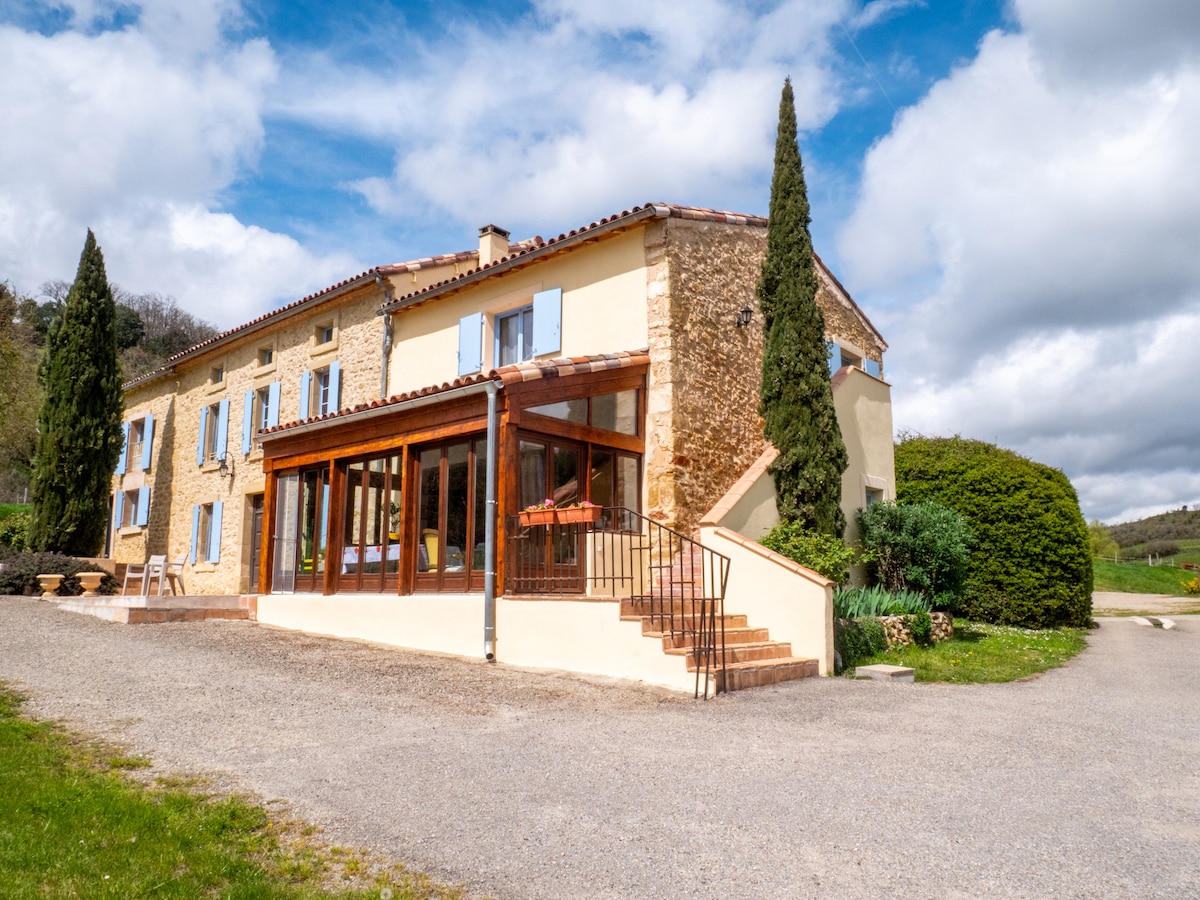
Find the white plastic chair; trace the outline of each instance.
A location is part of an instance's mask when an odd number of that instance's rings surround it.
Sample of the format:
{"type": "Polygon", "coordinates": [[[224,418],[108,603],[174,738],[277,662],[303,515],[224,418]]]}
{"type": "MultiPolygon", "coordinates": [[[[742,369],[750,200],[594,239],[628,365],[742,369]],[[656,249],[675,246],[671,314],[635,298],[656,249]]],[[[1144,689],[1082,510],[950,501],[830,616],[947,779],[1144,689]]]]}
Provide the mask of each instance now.
{"type": "Polygon", "coordinates": [[[152,582],[158,578],[158,592],[161,596],[163,589],[163,583],[165,579],[166,557],[164,553],[163,555],[151,555],[145,564],[132,564],[127,567],[124,582],[122,588],[122,595],[129,594],[129,586],[131,582],[137,582],[139,587],[137,594],[147,597],[152,582]]]}
{"type": "MultiPolygon", "coordinates": [[[[166,564],[165,576],[173,595],[187,595],[182,579],[184,567],[187,560],[188,554],[186,550],[173,561],[166,564]]],[[[159,593],[163,594],[163,588],[161,582],[159,593]]]]}

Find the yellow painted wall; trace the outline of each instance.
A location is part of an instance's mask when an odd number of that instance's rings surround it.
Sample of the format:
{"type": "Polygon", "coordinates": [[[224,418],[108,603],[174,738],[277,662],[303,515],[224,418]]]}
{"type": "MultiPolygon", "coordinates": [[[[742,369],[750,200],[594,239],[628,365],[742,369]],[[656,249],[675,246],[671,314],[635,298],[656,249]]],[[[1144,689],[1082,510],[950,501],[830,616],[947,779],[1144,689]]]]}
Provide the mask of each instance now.
{"type": "Polygon", "coordinates": [[[846,542],[854,545],[859,536],[857,513],[865,504],[865,489],[869,479],[881,482],[885,500],[894,500],[896,495],[890,385],[856,368],[851,368],[833,393],[836,414],[848,454],[848,466],[842,477],[842,508],[847,524],[845,535],[846,542]]]}
{"type": "Polygon", "coordinates": [[[494,367],[494,315],[531,304],[534,293],[553,288],[562,288],[561,350],[546,357],[568,357],[642,349],[647,346],[645,259],[640,228],[484,281],[462,291],[394,314],[394,345],[389,376],[389,393],[397,394],[452,381],[458,376],[458,324],[461,317],[482,310],[486,315],[483,344],[485,369],[494,367]]]}

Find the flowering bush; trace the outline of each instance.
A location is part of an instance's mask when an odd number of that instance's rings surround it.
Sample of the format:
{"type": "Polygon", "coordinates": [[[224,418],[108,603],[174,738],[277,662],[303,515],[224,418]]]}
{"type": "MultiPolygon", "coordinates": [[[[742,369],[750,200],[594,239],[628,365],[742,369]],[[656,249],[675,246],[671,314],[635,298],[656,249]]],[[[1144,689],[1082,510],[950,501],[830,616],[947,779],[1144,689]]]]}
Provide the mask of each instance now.
{"type": "Polygon", "coordinates": [[[1188,594],[1200,594],[1200,576],[1199,576],[1188,581],[1180,582],[1188,594]]]}

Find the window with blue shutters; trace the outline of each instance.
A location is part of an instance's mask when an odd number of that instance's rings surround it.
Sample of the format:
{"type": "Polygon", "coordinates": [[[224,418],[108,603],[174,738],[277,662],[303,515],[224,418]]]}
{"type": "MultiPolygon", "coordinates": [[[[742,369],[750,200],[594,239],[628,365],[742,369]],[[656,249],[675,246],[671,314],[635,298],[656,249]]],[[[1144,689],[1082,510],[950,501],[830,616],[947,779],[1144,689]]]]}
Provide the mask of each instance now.
{"type": "Polygon", "coordinates": [[[482,347],[483,325],[483,313],[473,313],[460,319],[459,323],[458,344],[458,361],[457,372],[459,376],[479,372],[483,366],[482,347]]]}
{"type": "Polygon", "coordinates": [[[193,508],[192,530],[189,557],[190,562],[194,564],[199,560],[204,562],[219,563],[223,505],[221,501],[206,504],[197,504],[193,508]]]}
{"type": "Polygon", "coordinates": [[[227,448],[229,413],[229,399],[223,399],[217,403],[201,408],[199,433],[197,449],[197,464],[202,465],[206,462],[218,461],[226,458],[227,448]]]}
{"type": "Polygon", "coordinates": [[[562,292],[560,288],[535,293],[533,300],[533,337],[532,356],[539,356],[561,352],[561,334],[562,292]]]}
{"type": "Polygon", "coordinates": [[[123,438],[122,446],[115,472],[116,475],[122,475],[126,473],[129,442],[129,438],[131,423],[126,422],[122,424],[123,438]]]}

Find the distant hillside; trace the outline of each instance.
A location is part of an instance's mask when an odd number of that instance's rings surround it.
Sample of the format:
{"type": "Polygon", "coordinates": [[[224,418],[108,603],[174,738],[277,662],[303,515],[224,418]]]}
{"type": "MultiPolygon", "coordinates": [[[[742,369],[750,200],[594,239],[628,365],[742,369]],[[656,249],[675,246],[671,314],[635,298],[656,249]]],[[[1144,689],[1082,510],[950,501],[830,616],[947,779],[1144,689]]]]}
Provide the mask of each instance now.
{"type": "Polygon", "coordinates": [[[1145,544],[1152,541],[1171,541],[1200,539],[1200,509],[1192,510],[1181,509],[1148,517],[1139,521],[1109,526],[1108,531],[1122,548],[1145,544]]]}

